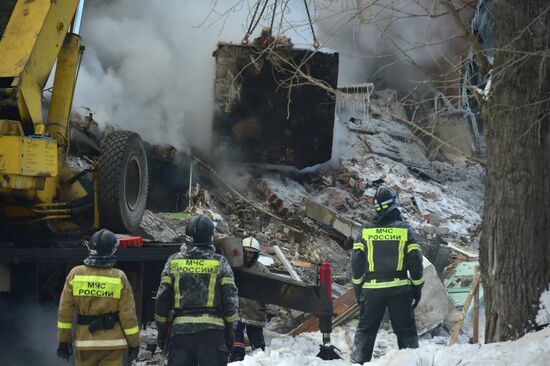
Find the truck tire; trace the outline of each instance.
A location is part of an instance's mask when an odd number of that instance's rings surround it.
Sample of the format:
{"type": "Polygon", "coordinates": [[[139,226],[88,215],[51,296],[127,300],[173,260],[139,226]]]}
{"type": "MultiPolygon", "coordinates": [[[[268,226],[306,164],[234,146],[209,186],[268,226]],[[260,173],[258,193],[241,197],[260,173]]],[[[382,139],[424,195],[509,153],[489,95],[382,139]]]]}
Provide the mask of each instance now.
{"type": "Polygon", "coordinates": [[[147,204],[148,180],[148,171],[146,153],[141,139],[138,134],[127,131],[116,131],[109,134],[103,142],[99,161],[98,188],[99,216],[102,227],[120,233],[126,232],[131,233],[137,231],[147,204]]]}

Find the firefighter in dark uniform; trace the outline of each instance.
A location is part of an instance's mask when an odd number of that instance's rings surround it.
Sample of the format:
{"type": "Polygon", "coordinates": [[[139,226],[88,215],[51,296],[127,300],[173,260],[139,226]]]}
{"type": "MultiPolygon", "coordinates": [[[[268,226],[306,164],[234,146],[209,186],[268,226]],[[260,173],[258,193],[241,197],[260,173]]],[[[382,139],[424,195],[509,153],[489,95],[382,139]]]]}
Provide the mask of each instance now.
{"type": "Polygon", "coordinates": [[[422,286],[424,282],[421,250],[410,227],[402,220],[396,191],[381,186],[376,193],[374,199],[377,215],[374,227],[364,227],[353,245],[352,264],[352,282],[360,308],[359,322],[356,331],[351,358],[353,363],[362,364],[371,360],[377,333],[386,308],[388,308],[392,327],[397,337],[399,348],[418,348],[418,336],[415,322],[414,309],[420,301],[422,286]]]}
{"type": "Polygon", "coordinates": [[[234,341],[234,324],[237,319],[238,305],[238,294],[232,270],[227,259],[216,253],[213,244],[214,223],[206,215],[199,215],[191,220],[186,227],[187,242],[182,246],[181,251],[169,258],[162,273],[155,306],[155,318],[158,331],[158,346],[168,348],[168,366],[186,365],[214,366],[227,364],[228,355],[234,341]],[[171,335],[167,333],[171,323],[171,335]]]}
{"type": "Polygon", "coordinates": [[[118,247],[118,240],[112,232],[103,229],[93,234],[88,245],[89,256],[84,260],[84,265],[74,267],[67,276],[61,297],[58,312],[58,333],[59,345],[56,354],[61,358],[67,360],[71,357],[73,342],[76,349],[76,366],[122,366],[125,350],[129,348],[127,361],[131,362],[137,358],[139,350],[139,328],[136,315],[136,309],[132,289],[126,275],[120,270],[113,267],[116,262],[115,254],[118,247]],[[73,321],[75,310],[77,314],[73,341],[73,321]]]}

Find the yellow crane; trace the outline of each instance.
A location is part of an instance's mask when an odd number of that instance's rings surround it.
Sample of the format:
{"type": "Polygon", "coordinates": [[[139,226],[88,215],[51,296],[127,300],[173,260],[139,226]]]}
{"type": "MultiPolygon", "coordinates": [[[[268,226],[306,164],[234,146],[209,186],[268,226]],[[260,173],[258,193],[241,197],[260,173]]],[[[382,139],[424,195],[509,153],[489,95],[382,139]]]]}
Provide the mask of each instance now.
{"type": "Polygon", "coordinates": [[[71,137],[68,131],[74,92],[83,51],[79,30],[85,0],[1,0],[0,5],[0,220],[1,230],[42,227],[44,223],[56,231],[90,229],[101,225],[119,232],[131,232],[137,228],[146,205],[148,183],[146,154],[140,137],[133,132],[119,131],[110,134],[103,141],[101,151],[89,170],[74,172],[66,163],[71,137]],[[55,64],[56,65],[53,85],[48,105],[43,104],[43,90],[55,64]]]}

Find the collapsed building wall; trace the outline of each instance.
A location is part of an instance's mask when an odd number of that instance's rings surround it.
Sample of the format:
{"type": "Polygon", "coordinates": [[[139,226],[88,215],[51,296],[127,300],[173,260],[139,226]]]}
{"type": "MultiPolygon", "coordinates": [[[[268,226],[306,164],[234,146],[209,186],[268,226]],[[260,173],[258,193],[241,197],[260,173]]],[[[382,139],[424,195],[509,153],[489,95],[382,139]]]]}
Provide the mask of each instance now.
{"type": "Polygon", "coordinates": [[[215,104],[213,128],[215,156],[228,160],[237,160],[244,162],[291,165],[301,168],[311,166],[329,160],[331,156],[334,121],[335,99],[330,93],[318,85],[314,85],[308,76],[329,87],[336,88],[338,76],[338,53],[330,54],[286,47],[267,49],[220,43],[214,54],[216,58],[215,104]],[[303,72],[307,77],[301,76],[303,72]]]}

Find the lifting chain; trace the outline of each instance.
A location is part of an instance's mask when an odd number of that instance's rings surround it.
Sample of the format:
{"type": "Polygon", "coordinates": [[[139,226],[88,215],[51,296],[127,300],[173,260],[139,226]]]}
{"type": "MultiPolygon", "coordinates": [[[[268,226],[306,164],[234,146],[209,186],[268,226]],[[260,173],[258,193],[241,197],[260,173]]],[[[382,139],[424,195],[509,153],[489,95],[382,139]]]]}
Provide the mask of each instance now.
{"type": "Polygon", "coordinates": [[[264,4],[260,13],[256,20],[256,18],[260,6],[262,2],[262,0],[258,0],[256,4],[254,12],[250,23],[247,31],[244,38],[243,37],[242,44],[246,46],[249,42],[249,38],[252,34],[256,28],[266,8],[269,1],[270,0],[265,0],[264,4]]]}
{"type": "MultiPolygon", "coordinates": [[[[270,36],[274,35],[273,34],[273,29],[274,21],[276,13],[277,4],[277,0],[274,1],[273,9],[273,13],[272,15],[269,30],[270,28],[270,36]]],[[[263,42],[263,46],[266,47],[268,47],[269,46],[270,38],[266,38],[263,42]]],[[[274,39],[275,38],[271,38],[272,42],[274,39]]]]}
{"type": "Polygon", "coordinates": [[[276,13],[277,5],[277,1],[279,0],[275,0],[274,3],[273,8],[273,12],[270,24],[270,28],[273,33],[273,31],[274,21],[276,13]]]}
{"type": "Polygon", "coordinates": [[[304,0],[304,4],[308,18],[309,23],[313,38],[313,46],[316,50],[319,49],[320,45],[320,44],[316,36],[311,18],[310,12],[309,9],[307,2],[307,0],[304,0]]]}
{"type": "MultiPolygon", "coordinates": [[[[241,43],[244,45],[248,45],[250,37],[258,25],[261,18],[262,17],[269,2],[269,0],[265,0],[258,16],[258,11],[262,3],[262,0],[257,0],[251,20],[247,31],[241,43]]],[[[307,0],[304,0],[304,4],[309,24],[313,38],[313,46],[316,50],[320,48],[320,44],[315,33],[315,32],[307,0]]],[[[274,0],[273,13],[271,18],[270,25],[271,32],[273,32],[274,20],[275,18],[278,0],[274,0]]],[[[283,17],[283,15],[285,6],[283,4],[281,11],[283,17]]]]}

